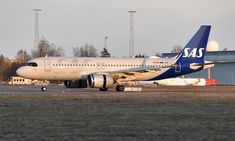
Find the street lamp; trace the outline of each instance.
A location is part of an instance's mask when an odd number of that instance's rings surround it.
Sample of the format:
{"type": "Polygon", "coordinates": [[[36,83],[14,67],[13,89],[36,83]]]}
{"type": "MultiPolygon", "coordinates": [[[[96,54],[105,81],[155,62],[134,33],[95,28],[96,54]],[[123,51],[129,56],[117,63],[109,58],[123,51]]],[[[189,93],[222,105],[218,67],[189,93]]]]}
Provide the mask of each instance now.
{"type": "Polygon", "coordinates": [[[136,11],[135,11],[131,10],[133,11],[128,11],[130,14],[130,33],[129,48],[129,58],[133,57],[134,55],[134,13],[136,13],[136,11]]]}
{"type": "Polygon", "coordinates": [[[107,44],[108,36],[105,36],[104,41],[104,48],[108,49],[107,48],[107,44]]]}
{"type": "Polygon", "coordinates": [[[35,48],[36,50],[38,45],[39,39],[39,12],[43,11],[40,9],[33,9],[33,10],[35,13],[35,48]]]}

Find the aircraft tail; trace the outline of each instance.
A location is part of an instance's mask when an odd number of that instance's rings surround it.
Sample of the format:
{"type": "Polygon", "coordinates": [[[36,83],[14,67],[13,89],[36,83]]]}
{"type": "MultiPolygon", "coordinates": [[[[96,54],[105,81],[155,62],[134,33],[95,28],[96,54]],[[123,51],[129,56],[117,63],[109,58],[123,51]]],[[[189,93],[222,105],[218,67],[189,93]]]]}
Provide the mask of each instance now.
{"type": "Polygon", "coordinates": [[[210,25],[204,25],[200,27],[200,28],[197,32],[188,43],[185,47],[178,55],[176,58],[176,60],[177,60],[175,64],[179,65],[180,64],[193,64],[191,63],[200,64],[204,64],[204,57],[206,50],[206,48],[208,40],[211,27],[210,25]]]}

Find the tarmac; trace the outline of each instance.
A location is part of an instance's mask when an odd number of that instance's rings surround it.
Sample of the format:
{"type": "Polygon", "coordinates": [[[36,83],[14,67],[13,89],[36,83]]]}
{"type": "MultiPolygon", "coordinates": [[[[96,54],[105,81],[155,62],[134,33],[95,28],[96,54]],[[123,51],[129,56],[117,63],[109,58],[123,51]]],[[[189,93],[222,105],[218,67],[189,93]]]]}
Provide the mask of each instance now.
{"type": "Polygon", "coordinates": [[[90,140],[103,141],[138,140],[142,141],[153,140],[195,140],[199,141],[210,140],[216,141],[225,140],[235,140],[235,86],[194,87],[167,87],[143,88],[143,92],[117,92],[112,89],[107,92],[101,92],[96,89],[67,89],[62,86],[48,86],[48,92],[41,92],[40,86],[18,86],[0,85],[0,140],[90,140]]]}
{"type": "Polygon", "coordinates": [[[167,92],[168,94],[171,93],[177,94],[177,93],[181,94],[182,93],[198,93],[196,94],[205,93],[209,93],[216,94],[214,93],[228,94],[235,93],[235,86],[212,86],[204,87],[184,86],[167,86],[147,87],[149,88],[144,87],[143,86],[142,91],[117,92],[112,88],[105,92],[99,91],[99,89],[97,88],[66,88],[62,85],[48,85],[47,87],[47,91],[41,91],[41,86],[33,85],[0,85],[0,94],[159,94],[167,92]]]}

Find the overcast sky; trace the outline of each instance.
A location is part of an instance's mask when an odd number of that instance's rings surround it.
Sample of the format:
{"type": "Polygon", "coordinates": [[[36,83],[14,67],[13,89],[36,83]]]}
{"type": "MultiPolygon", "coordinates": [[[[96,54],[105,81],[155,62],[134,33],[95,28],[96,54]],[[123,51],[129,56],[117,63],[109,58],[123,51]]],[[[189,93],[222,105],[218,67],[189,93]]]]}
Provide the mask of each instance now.
{"type": "Polygon", "coordinates": [[[129,38],[129,22],[130,18],[128,10],[136,10],[137,12],[134,16],[134,28],[135,54],[140,54],[153,55],[157,52],[169,52],[174,45],[185,45],[202,24],[208,24],[212,25],[210,40],[216,40],[220,45],[220,49],[227,48],[231,50],[235,50],[235,0],[0,0],[0,54],[13,59],[19,49],[24,49],[30,52],[34,47],[34,15],[33,8],[39,8],[43,10],[40,13],[40,38],[42,36],[52,43],[65,49],[66,56],[73,56],[72,51],[73,47],[85,45],[85,43],[92,44],[100,51],[104,46],[104,37],[108,35],[108,49],[112,55],[117,57],[128,56],[129,38]]]}

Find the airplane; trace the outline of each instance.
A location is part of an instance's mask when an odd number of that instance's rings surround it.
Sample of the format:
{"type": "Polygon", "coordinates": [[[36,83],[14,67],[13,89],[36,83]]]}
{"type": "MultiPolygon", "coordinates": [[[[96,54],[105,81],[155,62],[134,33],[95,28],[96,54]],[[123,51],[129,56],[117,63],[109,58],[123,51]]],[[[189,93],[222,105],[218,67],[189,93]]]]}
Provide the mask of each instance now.
{"type": "MultiPolygon", "coordinates": [[[[150,81],[176,77],[187,74],[192,73],[206,69],[214,66],[213,62],[205,61],[204,58],[205,53],[211,27],[210,25],[202,25],[200,28],[180,53],[176,56],[171,58],[106,58],[98,57],[94,58],[90,57],[43,57],[33,59],[27,62],[28,63],[24,66],[19,67],[16,71],[18,75],[26,78],[42,80],[57,80],[64,81],[65,88],[70,88],[74,87],[79,88],[83,88],[87,87],[94,88],[98,88],[102,91],[106,91],[110,88],[116,86],[116,91],[124,91],[125,87],[122,83],[129,81],[150,81]]],[[[40,89],[43,91],[46,91],[48,87],[44,86],[40,89]]]]}

